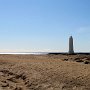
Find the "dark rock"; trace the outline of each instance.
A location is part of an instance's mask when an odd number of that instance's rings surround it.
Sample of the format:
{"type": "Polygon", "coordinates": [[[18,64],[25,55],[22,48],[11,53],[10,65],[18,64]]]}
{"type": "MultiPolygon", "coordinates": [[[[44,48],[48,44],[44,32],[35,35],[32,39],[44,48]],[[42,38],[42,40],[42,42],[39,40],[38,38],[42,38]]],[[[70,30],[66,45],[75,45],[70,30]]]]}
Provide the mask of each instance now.
{"type": "Polygon", "coordinates": [[[63,61],[68,61],[68,59],[63,59],[63,61]]]}
{"type": "Polygon", "coordinates": [[[8,87],[10,85],[7,83],[2,83],[2,87],[8,87]]]}
{"type": "Polygon", "coordinates": [[[73,60],[80,60],[80,58],[76,58],[73,60]]]}
{"type": "Polygon", "coordinates": [[[83,60],[79,59],[81,60],[76,60],[76,62],[83,62],[83,60]]]}
{"type": "Polygon", "coordinates": [[[88,61],[84,61],[84,64],[89,64],[90,62],[88,61]]]}
{"type": "Polygon", "coordinates": [[[22,90],[22,88],[21,87],[17,87],[13,90],[22,90]]]}
{"type": "Polygon", "coordinates": [[[6,79],[12,82],[17,83],[16,79],[12,77],[13,78],[6,79]]]}

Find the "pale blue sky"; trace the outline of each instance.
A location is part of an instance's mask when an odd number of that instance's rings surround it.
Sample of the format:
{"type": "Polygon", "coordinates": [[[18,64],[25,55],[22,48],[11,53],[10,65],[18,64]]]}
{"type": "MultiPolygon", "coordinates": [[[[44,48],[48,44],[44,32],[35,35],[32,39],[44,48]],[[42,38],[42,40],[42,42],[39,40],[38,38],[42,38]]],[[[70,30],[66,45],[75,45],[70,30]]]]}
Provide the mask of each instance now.
{"type": "Polygon", "coordinates": [[[35,51],[54,51],[67,52],[68,50],[68,39],[70,35],[72,35],[74,39],[74,45],[75,51],[81,52],[88,51],[89,53],[90,49],[90,0],[0,0],[0,52],[6,52],[17,51],[15,52],[28,51],[32,52],[35,51]]]}

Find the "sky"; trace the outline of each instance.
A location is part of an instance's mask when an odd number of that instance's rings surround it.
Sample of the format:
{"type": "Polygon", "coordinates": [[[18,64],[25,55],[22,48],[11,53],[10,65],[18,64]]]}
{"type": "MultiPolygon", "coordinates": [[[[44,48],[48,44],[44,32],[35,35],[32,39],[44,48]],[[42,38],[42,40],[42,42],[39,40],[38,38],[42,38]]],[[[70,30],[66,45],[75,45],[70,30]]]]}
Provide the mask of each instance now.
{"type": "Polygon", "coordinates": [[[74,48],[75,52],[90,52],[90,0],[0,0],[0,52],[43,52],[68,52],[68,42],[69,36],[71,36],[72,34],[74,41],[74,48]]]}

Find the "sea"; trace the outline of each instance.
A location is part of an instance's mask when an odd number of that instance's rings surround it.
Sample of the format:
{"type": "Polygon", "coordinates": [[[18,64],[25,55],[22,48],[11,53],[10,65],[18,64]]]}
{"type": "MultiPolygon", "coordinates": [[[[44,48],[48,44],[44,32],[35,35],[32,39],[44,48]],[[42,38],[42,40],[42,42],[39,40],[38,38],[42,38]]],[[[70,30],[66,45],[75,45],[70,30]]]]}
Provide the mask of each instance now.
{"type": "MultiPolygon", "coordinates": [[[[11,54],[16,55],[14,54],[25,55],[40,55],[53,54],[68,54],[68,52],[0,52],[0,54],[11,54]]],[[[90,52],[75,52],[75,54],[85,54],[90,55],[90,52]]]]}
{"type": "Polygon", "coordinates": [[[13,54],[25,55],[44,55],[50,53],[48,52],[0,52],[0,54],[12,54],[15,55],[13,54]]]}

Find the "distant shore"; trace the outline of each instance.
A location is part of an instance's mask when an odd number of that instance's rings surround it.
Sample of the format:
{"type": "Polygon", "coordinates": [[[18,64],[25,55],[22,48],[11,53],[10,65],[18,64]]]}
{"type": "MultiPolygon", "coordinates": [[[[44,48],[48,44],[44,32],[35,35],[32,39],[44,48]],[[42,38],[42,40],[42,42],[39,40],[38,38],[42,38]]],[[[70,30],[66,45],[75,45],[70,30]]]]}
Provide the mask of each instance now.
{"type": "MultiPolygon", "coordinates": [[[[14,54],[25,55],[44,55],[48,54],[59,55],[59,54],[64,55],[69,55],[68,52],[0,52],[0,54],[8,54],[6,55],[10,54],[14,54]]],[[[90,53],[88,52],[75,52],[73,55],[81,54],[86,55],[90,55],[90,53]]]]}

